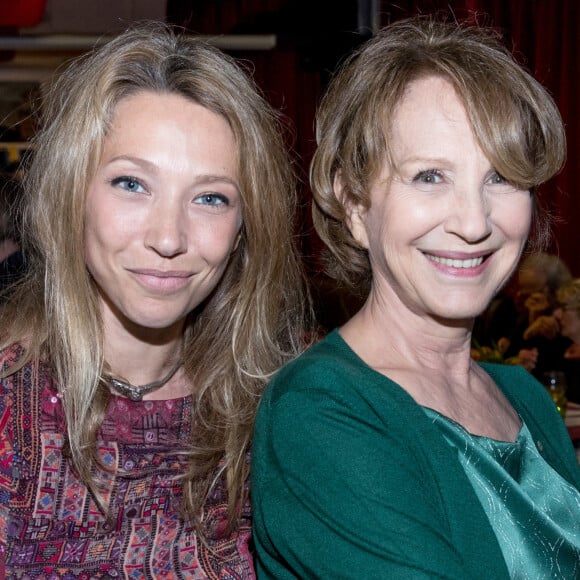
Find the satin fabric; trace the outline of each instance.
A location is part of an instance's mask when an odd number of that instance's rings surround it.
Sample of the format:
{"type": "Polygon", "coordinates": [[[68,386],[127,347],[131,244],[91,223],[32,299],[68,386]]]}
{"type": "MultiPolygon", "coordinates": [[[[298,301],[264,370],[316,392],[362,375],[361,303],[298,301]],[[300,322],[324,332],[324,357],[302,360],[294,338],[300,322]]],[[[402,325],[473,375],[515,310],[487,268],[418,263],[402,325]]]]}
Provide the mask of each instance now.
{"type": "Polygon", "coordinates": [[[441,430],[448,443],[457,450],[459,459],[480,501],[500,544],[511,578],[535,580],[580,578],[580,493],[547,464],[537,449],[542,443],[534,441],[524,422],[515,442],[500,441],[485,437],[473,435],[452,420],[431,409],[425,409],[427,414],[441,430]]]}

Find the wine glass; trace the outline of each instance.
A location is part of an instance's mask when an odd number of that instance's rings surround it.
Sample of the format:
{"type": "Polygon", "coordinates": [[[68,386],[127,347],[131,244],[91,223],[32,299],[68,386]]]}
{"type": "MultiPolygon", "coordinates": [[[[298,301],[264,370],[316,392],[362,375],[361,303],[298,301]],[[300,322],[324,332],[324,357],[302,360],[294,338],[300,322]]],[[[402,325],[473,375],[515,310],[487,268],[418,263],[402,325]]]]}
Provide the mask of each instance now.
{"type": "Polygon", "coordinates": [[[565,417],[567,406],[567,399],[566,395],[567,385],[564,372],[552,370],[544,373],[543,378],[543,384],[551,396],[562,417],[565,417]]]}

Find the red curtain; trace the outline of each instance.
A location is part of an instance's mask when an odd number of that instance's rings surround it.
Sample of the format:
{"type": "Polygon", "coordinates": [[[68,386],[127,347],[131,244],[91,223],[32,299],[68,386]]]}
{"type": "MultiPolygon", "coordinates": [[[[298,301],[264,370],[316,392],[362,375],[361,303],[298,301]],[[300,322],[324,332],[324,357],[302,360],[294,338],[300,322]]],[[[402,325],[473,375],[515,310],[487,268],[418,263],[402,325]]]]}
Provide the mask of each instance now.
{"type": "MultiPolygon", "coordinates": [[[[221,0],[168,0],[168,16],[197,32],[215,34],[242,32],[265,32],[278,34],[279,44],[275,50],[262,53],[233,54],[253,65],[256,79],[274,105],[288,117],[294,126],[294,147],[299,159],[299,170],[304,178],[314,148],[313,115],[333,58],[338,59],[344,39],[337,32],[355,29],[355,23],[348,23],[355,0],[221,0]]],[[[554,96],[565,122],[568,142],[568,158],[562,173],[541,188],[539,194],[548,207],[559,217],[550,251],[558,253],[568,265],[575,276],[580,277],[580,223],[580,197],[575,181],[580,161],[580,115],[577,99],[580,87],[580,42],[577,38],[580,27],[580,2],[576,0],[382,0],[378,3],[383,24],[414,14],[438,12],[451,13],[458,19],[476,16],[479,23],[495,26],[503,32],[508,43],[512,43],[516,56],[554,96]]],[[[320,248],[310,228],[308,185],[303,181],[304,207],[300,216],[302,232],[306,234],[305,252],[317,254],[320,248]]]]}
{"type": "Polygon", "coordinates": [[[0,0],[0,27],[11,27],[16,28],[33,26],[39,23],[44,15],[46,0],[0,0]]]}
{"type": "Polygon", "coordinates": [[[558,105],[565,123],[568,147],[567,161],[561,173],[540,189],[540,196],[557,217],[551,251],[558,253],[569,266],[574,276],[580,277],[580,195],[575,181],[580,160],[580,113],[578,103],[580,88],[580,41],[577,36],[580,29],[580,3],[574,0],[466,0],[466,7],[471,10],[486,12],[491,17],[491,23],[505,31],[507,37],[513,40],[516,55],[551,93],[558,105]]]}

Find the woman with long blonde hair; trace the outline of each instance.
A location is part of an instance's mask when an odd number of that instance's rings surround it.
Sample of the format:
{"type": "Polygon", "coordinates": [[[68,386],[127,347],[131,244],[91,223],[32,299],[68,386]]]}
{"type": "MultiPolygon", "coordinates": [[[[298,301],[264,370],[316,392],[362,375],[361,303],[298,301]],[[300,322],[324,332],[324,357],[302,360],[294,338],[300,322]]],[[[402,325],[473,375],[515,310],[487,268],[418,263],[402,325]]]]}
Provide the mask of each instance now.
{"type": "Polygon", "coordinates": [[[232,59],[207,44],[161,24],[137,25],[74,63],[47,89],[33,161],[24,184],[24,239],[29,271],[2,313],[0,407],[0,542],[8,576],[44,577],[51,571],[69,577],[254,577],[249,547],[248,456],[256,406],[267,377],[301,349],[303,311],[302,276],[293,243],[294,180],[277,119],[250,79],[232,59]]]}

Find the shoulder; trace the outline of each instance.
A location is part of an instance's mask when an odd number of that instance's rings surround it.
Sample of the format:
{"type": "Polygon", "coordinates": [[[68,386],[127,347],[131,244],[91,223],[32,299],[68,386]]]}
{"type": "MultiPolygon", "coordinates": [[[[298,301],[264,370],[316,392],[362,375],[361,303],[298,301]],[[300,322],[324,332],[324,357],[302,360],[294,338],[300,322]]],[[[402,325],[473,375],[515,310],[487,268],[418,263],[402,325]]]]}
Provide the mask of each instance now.
{"type": "Polygon", "coordinates": [[[14,388],[15,382],[14,377],[15,373],[21,369],[22,365],[22,360],[25,355],[24,349],[19,343],[14,343],[0,350],[0,396],[4,397],[10,391],[14,388]]]}
{"type": "Polygon", "coordinates": [[[335,331],[279,371],[268,386],[260,403],[255,430],[256,442],[271,438],[275,433],[284,434],[284,438],[295,441],[302,435],[307,439],[311,438],[314,431],[334,434],[353,428],[361,434],[366,433],[388,433],[389,438],[401,443],[404,439],[416,437],[422,439],[417,432],[426,429],[431,425],[421,408],[404,389],[388,378],[369,367],[354,353],[338,333],[335,331]]]}
{"type": "Polygon", "coordinates": [[[397,391],[402,390],[389,379],[373,370],[360,359],[340,336],[337,331],[333,331],[293,361],[278,371],[268,387],[266,395],[270,403],[275,404],[284,398],[293,394],[331,394],[335,396],[352,397],[367,396],[376,389],[387,395],[390,390],[397,391]]]}
{"type": "Polygon", "coordinates": [[[536,412],[551,410],[553,405],[549,396],[544,388],[533,375],[519,365],[505,365],[482,363],[480,366],[488,373],[518,411],[521,406],[528,407],[532,407],[536,412]]]}
{"type": "Polygon", "coordinates": [[[541,422],[561,422],[561,418],[551,398],[544,387],[534,376],[519,365],[482,364],[483,369],[488,373],[510,402],[526,422],[541,420],[541,422]]]}
{"type": "Polygon", "coordinates": [[[56,389],[50,369],[36,358],[27,356],[26,348],[21,343],[14,343],[0,350],[0,397],[4,399],[9,398],[29,401],[30,405],[36,408],[41,396],[44,398],[54,396],[56,389]]]}
{"type": "Polygon", "coordinates": [[[0,504],[12,495],[28,494],[28,485],[34,487],[43,458],[42,445],[43,432],[60,433],[64,424],[61,402],[57,396],[49,370],[35,359],[25,360],[25,350],[17,344],[0,351],[0,367],[3,371],[0,378],[0,504]]]}
{"type": "Polygon", "coordinates": [[[43,364],[36,360],[27,358],[26,350],[20,343],[14,343],[0,350],[0,396],[5,407],[10,401],[23,400],[29,401],[32,406],[36,408],[34,403],[40,395],[41,391],[47,390],[52,393],[54,389],[49,371],[43,364]]]}
{"type": "Polygon", "coordinates": [[[21,383],[19,368],[21,359],[24,353],[22,348],[15,344],[0,350],[0,495],[0,505],[4,504],[6,499],[18,488],[17,480],[26,470],[25,466],[30,457],[29,453],[32,447],[26,445],[23,436],[32,439],[35,426],[31,420],[33,416],[33,405],[28,403],[33,397],[24,397],[20,387],[21,383]],[[19,466],[19,470],[14,469],[15,463],[19,466]]]}
{"type": "Polygon", "coordinates": [[[518,366],[483,364],[481,365],[494,380],[516,410],[529,429],[543,456],[558,471],[576,486],[580,486],[580,472],[577,467],[574,451],[565,424],[552,399],[541,383],[526,370],[518,366]]]}

